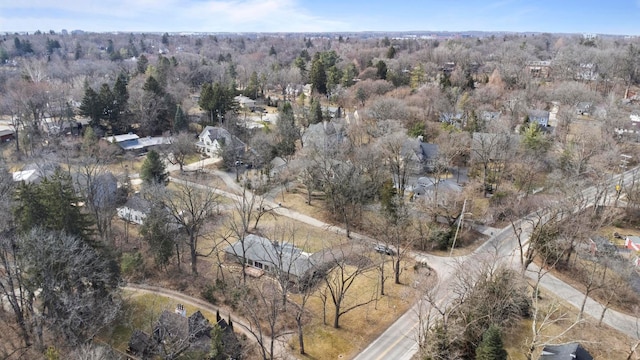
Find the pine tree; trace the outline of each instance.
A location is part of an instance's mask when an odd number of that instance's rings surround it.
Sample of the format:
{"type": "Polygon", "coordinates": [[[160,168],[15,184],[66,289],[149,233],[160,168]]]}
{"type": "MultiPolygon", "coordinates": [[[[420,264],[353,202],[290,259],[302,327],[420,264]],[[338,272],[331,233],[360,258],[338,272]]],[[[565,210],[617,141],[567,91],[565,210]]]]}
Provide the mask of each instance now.
{"type": "Polygon", "coordinates": [[[111,130],[114,134],[126,133],[128,130],[128,124],[126,120],[127,109],[129,96],[127,88],[127,76],[122,72],[117,78],[113,88],[113,110],[116,116],[112,117],[110,124],[111,130]]]}
{"type": "Polygon", "coordinates": [[[177,105],[176,109],[176,113],[174,119],[173,128],[173,132],[177,134],[178,133],[188,127],[188,124],[187,119],[180,105],[177,105]]]}
{"type": "Polygon", "coordinates": [[[85,88],[85,93],[80,106],[80,114],[83,116],[89,117],[92,126],[98,126],[99,124],[103,109],[99,102],[98,95],[91,87],[87,86],[85,88]]]}
{"type": "Polygon", "coordinates": [[[149,64],[149,62],[147,58],[143,53],[138,59],[136,66],[136,67],[138,74],[144,74],[146,71],[149,64]]]}
{"type": "Polygon", "coordinates": [[[144,223],[140,229],[140,233],[143,235],[143,239],[148,242],[150,250],[153,254],[156,266],[161,269],[165,269],[174,253],[174,241],[175,235],[169,225],[169,215],[163,208],[156,206],[152,206],[149,214],[145,219],[144,223]]]}
{"type": "Polygon", "coordinates": [[[316,124],[322,122],[323,118],[323,116],[320,101],[314,98],[311,99],[310,114],[310,123],[312,124],[316,124]]]}
{"type": "Polygon", "coordinates": [[[283,157],[293,155],[296,150],[296,141],[299,139],[300,135],[299,129],[295,126],[295,119],[292,106],[287,102],[282,107],[279,112],[278,118],[276,125],[278,141],[276,145],[276,150],[279,156],[283,157]]]}
{"type": "Polygon", "coordinates": [[[491,325],[485,332],[483,335],[483,339],[476,349],[476,360],[507,360],[507,353],[505,349],[501,338],[501,334],[499,329],[496,325],[491,325]]]}
{"type": "Polygon", "coordinates": [[[386,63],[383,60],[379,60],[376,64],[377,71],[376,73],[378,78],[382,80],[386,80],[387,74],[387,67],[386,63]]]}
{"type": "Polygon", "coordinates": [[[310,76],[310,80],[312,84],[313,89],[315,89],[318,93],[323,94],[327,94],[327,77],[324,64],[320,57],[320,53],[315,53],[311,68],[310,76]]]}
{"type": "Polygon", "coordinates": [[[18,188],[17,197],[17,205],[15,213],[19,229],[23,232],[27,232],[34,228],[38,227],[48,230],[63,231],[67,234],[79,237],[84,240],[89,240],[91,233],[92,222],[88,215],[82,212],[79,204],[85,200],[77,196],[72,184],[70,175],[59,170],[52,175],[46,178],[40,184],[23,184],[18,188]]]}
{"type": "Polygon", "coordinates": [[[153,150],[150,150],[142,166],[140,173],[140,177],[148,184],[165,184],[168,178],[165,166],[157,152],[153,150]]]}

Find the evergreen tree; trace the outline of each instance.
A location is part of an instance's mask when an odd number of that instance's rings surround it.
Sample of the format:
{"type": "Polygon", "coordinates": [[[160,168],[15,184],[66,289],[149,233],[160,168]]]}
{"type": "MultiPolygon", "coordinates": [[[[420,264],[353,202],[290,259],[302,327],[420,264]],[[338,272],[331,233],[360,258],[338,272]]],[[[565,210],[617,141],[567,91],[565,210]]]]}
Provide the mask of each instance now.
{"type": "Polygon", "coordinates": [[[105,82],[101,87],[98,96],[98,103],[101,108],[100,120],[99,126],[105,129],[110,126],[111,122],[117,122],[118,114],[117,110],[114,105],[115,100],[114,95],[109,86],[105,82]]]}
{"type": "Polygon", "coordinates": [[[483,334],[483,338],[481,342],[476,349],[476,360],[507,360],[507,353],[504,347],[502,340],[500,331],[498,327],[492,324],[483,334]]]}
{"type": "Polygon", "coordinates": [[[211,84],[205,83],[202,87],[201,94],[199,102],[199,106],[210,114],[211,118],[211,123],[219,122],[222,123],[224,119],[225,114],[230,111],[234,112],[237,111],[237,103],[233,100],[234,95],[233,88],[226,88],[219,83],[211,84]]]}
{"type": "Polygon", "coordinates": [[[376,64],[377,71],[376,72],[377,77],[382,80],[386,80],[387,74],[387,67],[386,63],[383,60],[379,60],[376,64]]]}
{"type": "Polygon", "coordinates": [[[269,52],[269,56],[276,56],[277,54],[277,53],[273,45],[272,45],[269,52]]]}
{"type": "Polygon", "coordinates": [[[319,53],[316,53],[312,63],[310,75],[310,79],[312,86],[318,93],[323,94],[327,94],[327,77],[324,65],[319,53]]]}
{"type": "Polygon", "coordinates": [[[322,122],[323,118],[323,116],[320,101],[314,98],[311,99],[310,114],[310,124],[316,124],[322,122]]]}
{"type": "Polygon", "coordinates": [[[258,74],[254,70],[250,76],[248,84],[245,90],[245,95],[250,98],[255,100],[258,96],[259,86],[258,74]]]}
{"type": "Polygon", "coordinates": [[[390,46],[387,52],[386,57],[389,59],[393,59],[395,56],[397,51],[395,47],[394,46],[390,46]]]}
{"type": "Polygon", "coordinates": [[[136,65],[136,67],[138,74],[144,74],[146,71],[149,64],[149,62],[147,58],[143,53],[138,59],[136,65]]]}
{"type": "Polygon", "coordinates": [[[140,177],[148,184],[165,184],[168,179],[165,166],[159,155],[156,151],[150,149],[142,166],[140,173],[140,177]]]}
{"type": "Polygon", "coordinates": [[[174,240],[176,234],[170,226],[169,215],[165,209],[158,206],[152,206],[140,230],[144,240],[148,242],[150,250],[153,254],[156,265],[160,268],[165,270],[174,252],[173,252],[175,243],[174,240]]]}
{"type": "Polygon", "coordinates": [[[117,115],[111,119],[110,127],[114,134],[126,133],[128,130],[128,125],[127,118],[128,108],[127,110],[129,96],[127,88],[127,76],[122,72],[117,78],[113,88],[113,102],[114,108],[113,110],[117,115]]]}
{"type": "Polygon", "coordinates": [[[40,184],[21,184],[17,192],[17,201],[18,205],[15,210],[16,219],[18,223],[18,228],[23,232],[27,232],[37,227],[53,231],[62,231],[70,235],[76,236],[86,241],[90,238],[92,223],[90,217],[81,211],[79,204],[85,201],[75,193],[70,175],[58,170],[54,174],[45,178],[40,184]]]}
{"type": "Polygon", "coordinates": [[[186,117],[180,105],[177,105],[173,125],[173,132],[177,134],[178,133],[183,130],[185,130],[188,126],[188,122],[186,117]]]}
{"type": "Polygon", "coordinates": [[[299,56],[294,60],[294,66],[299,69],[299,71],[304,83],[306,81],[307,75],[306,62],[303,57],[299,56]]]}
{"type": "Polygon", "coordinates": [[[354,80],[358,75],[357,69],[354,63],[349,63],[346,67],[344,71],[343,70],[342,80],[341,82],[343,86],[348,87],[352,86],[355,82],[355,80],[354,80]]]}
{"type": "Polygon", "coordinates": [[[279,109],[278,119],[276,125],[278,142],[275,147],[278,155],[283,157],[293,155],[296,149],[296,142],[300,137],[300,133],[295,124],[295,119],[292,106],[288,101],[279,109]]]}
{"type": "Polygon", "coordinates": [[[99,126],[103,108],[100,104],[97,93],[90,87],[86,85],[85,89],[85,93],[80,106],[80,114],[89,118],[92,126],[99,126]]]}

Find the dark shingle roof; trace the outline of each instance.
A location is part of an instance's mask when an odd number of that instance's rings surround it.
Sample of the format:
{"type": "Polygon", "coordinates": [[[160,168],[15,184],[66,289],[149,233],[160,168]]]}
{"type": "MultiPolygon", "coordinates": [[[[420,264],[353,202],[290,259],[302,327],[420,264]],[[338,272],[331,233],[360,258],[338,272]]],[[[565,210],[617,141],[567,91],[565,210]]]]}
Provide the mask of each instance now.
{"type": "Polygon", "coordinates": [[[593,358],[580,344],[576,342],[577,343],[570,343],[555,345],[545,345],[543,349],[542,353],[539,359],[542,360],[593,360],[593,358]]]}

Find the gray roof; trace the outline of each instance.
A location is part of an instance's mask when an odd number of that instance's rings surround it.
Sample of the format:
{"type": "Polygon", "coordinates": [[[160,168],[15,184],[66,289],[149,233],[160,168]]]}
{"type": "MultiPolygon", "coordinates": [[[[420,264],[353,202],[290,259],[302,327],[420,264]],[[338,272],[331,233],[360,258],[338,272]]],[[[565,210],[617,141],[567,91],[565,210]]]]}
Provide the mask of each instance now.
{"type": "Polygon", "coordinates": [[[130,197],[124,205],[123,207],[126,207],[130,209],[139,211],[146,214],[150,211],[152,204],[148,201],[137,194],[134,194],[134,195],[130,197]]]}
{"type": "Polygon", "coordinates": [[[309,254],[291,244],[284,242],[273,242],[269,239],[252,234],[249,234],[244,241],[244,246],[246,253],[243,254],[242,243],[238,241],[232,245],[228,246],[225,250],[226,253],[236,256],[259,262],[288,272],[292,275],[299,277],[305,274],[313,265],[309,254]]]}
{"type": "Polygon", "coordinates": [[[436,159],[439,153],[439,147],[437,144],[427,143],[421,142],[420,145],[421,156],[423,161],[433,160],[436,159]]]}
{"type": "Polygon", "coordinates": [[[462,188],[455,181],[446,179],[438,181],[434,178],[428,177],[420,177],[417,181],[416,185],[411,189],[415,196],[425,196],[431,197],[435,190],[435,184],[438,183],[438,191],[441,193],[458,193],[462,192],[462,188]]]}
{"type": "Polygon", "coordinates": [[[545,345],[543,349],[542,353],[539,359],[544,360],[593,360],[593,358],[580,344],[576,342],[577,343],[570,343],[555,345],[545,345]]]}
{"type": "Polygon", "coordinates": [[[334,119],[331,121],[325,121],[315,124],[310,125],[302,135],[302,142],[304,147],[312,147],[318,149],[333,148],[342,143],[345,138],[345,121],[341,119],[334,119]]]}
{"type": "MultiPolygon", "coordinates": [[[[222,142],[227,145],[233,143],[236,147],[240,148],[240,147],[244,148],[245,144],[240,140],[236,137],[232,135],[229,131],[221,127],[206,126],[200,134],[199,137],[201,140],[207,138],[211,141],[224,139],[222,142]]],[[[204,145],[199,142],[200,146],[204,145]]]]}

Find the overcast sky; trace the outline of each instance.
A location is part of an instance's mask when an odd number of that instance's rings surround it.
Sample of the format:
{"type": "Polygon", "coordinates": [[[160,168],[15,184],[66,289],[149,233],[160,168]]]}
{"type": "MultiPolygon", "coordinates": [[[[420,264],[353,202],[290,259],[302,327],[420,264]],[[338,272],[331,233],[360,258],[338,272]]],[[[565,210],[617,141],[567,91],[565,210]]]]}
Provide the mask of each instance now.
{"type": "Polygon", "coordinates": [[[0,0],[0,32],[66,30],[141,32],[324,32],[347,31],[489,31],[595,33],[603,34],[640,35],[640,0],[372,0],[101,0],[0,0]]]}

